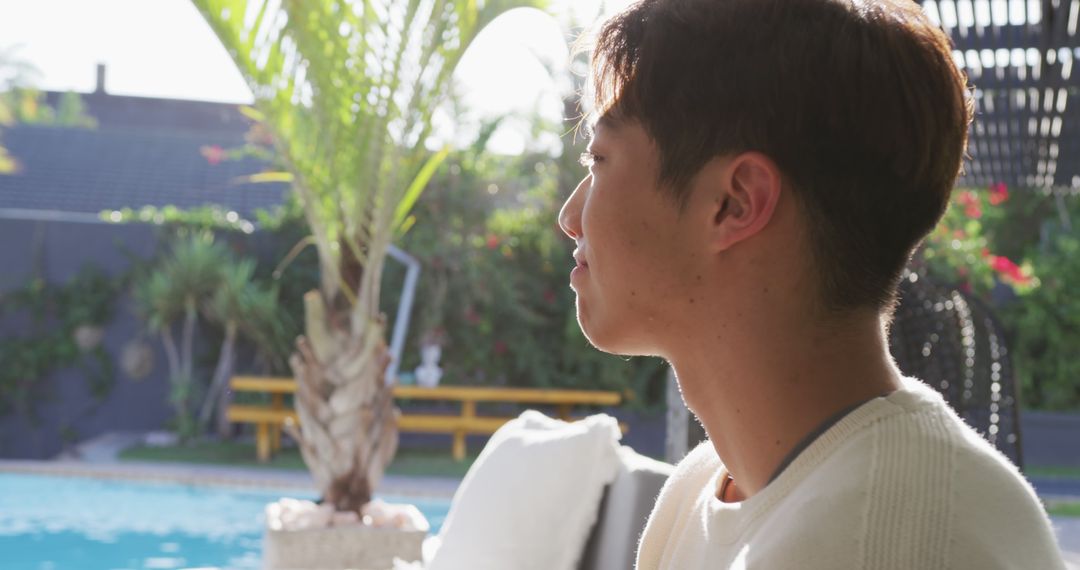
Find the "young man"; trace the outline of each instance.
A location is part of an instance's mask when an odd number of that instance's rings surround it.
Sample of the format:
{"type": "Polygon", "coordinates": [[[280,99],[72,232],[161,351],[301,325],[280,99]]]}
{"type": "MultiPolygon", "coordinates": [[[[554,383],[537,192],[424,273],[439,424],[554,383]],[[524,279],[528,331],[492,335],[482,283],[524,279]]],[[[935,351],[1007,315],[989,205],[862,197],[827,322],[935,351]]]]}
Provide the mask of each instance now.
{"type": "Polygon", "coordinates": [[[639,569],[753,568],[1006,568],[1047,569],[1063,567],[1048,520],[1030,486],[1010,463],[956,416],[937,393],[917,380],[902,378],[888,351],[886,331],[900,274],[916,246],[941,217],[961,165],[971,113],[965,78],[953,63],[948,39],[908,0],[642,0],[603,25],[594,49],[592,79],[598,121],[586,156],[589,174],[566,201],[559,224],[577,243],[572,281],[580,326],[594,345],[607,353],[662,356],[674,367],[685,400],[710,437],[683,460],[660,495],[639,544],[639,569]]]}

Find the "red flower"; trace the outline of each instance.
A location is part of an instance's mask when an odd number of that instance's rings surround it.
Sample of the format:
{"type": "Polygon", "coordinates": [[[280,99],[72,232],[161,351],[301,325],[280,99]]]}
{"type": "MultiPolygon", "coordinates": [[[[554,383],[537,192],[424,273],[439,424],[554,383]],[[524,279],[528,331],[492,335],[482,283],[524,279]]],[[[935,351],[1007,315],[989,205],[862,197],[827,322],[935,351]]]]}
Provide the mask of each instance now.
{"type": "Polygon", "coordinates": [[[507,346],[505,342],[501,340],[496,340],[493,346],[494,354],[499,355],[504,354],[507,350],[507,346]]]}
{"type": "Polygon", "coordinates": [[[982,214],[981,208],[977,203],[972,205],[968,205],[965,209],[965,215],[971,218],[977,219],[981,218],[982,214]]]}
{"type": "Polygon", "coordinates": [[[500,244],[499,238],[494,234],[488,234],[486,241],[486,245],[488,249],[493,250],[497,248],[500,244]]]}
{"type": "Polygon", "coordinates": [[[544,300],[549,304],[554,304],[556,301],[556,295],[554,291],[550,289],[544,290],[543,296],[544,300]]]}
{"type": "Polygon", "coordinates": [[[990,186],[989,204],[996,206],[1006,201],[1009,197],[1009,193],[1006,185],[1000,182],[990,186]]]}
{"type": "Polygon", "coordinates": [[[992,269],[1001,273],[1007,273],[1020,270],[1019,268],[1014,262],[1003,256],[995,256],[990,256],[990,264],[992,269]]]}
{"type": "Polygon", "coordinates": [[[990,265],[993,270],[1019,284],[1026,284],[1030,282],[1031,278],[1024,274],[1023,270],[1014,262],[1003,256],[990,256],[990,265]]]}
{"type": "Polygon", "coordinates": [[[216,165],[223,161],[227,155],[226,151],[219,145],[212,145],[208,146],[202,146],[199,151],[209,164],[216,165]]]}
{"type": "Polygon", "coordinates": [[[953,237],[956,239],[963,239],[967,236],[963,230],[958,229],[953,231],[953,237]]]}

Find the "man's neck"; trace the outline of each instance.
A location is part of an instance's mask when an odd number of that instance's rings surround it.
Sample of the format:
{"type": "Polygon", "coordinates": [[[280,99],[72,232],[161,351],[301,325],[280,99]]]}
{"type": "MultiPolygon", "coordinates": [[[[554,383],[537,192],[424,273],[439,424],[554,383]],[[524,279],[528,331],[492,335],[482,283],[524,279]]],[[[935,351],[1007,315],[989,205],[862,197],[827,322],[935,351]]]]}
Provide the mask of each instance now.
{"type": "Polygon", "coordinates": [[[698,334],[686,337],[711,341],[697,344],[690,341],[671,352],[669,357],[689,408],[698,416],[718,455],[734,478],[740,498],[750,497],[764,488],[787,454],[806,436],[837,412],[900,388],[900,375],[888,354],[885,332],[875,317],[853,318],[841,324],[822,326],[811,323],[770,323],[766,315],[760,314],[731,328],[740,331],[737,335],[698,334]]]}

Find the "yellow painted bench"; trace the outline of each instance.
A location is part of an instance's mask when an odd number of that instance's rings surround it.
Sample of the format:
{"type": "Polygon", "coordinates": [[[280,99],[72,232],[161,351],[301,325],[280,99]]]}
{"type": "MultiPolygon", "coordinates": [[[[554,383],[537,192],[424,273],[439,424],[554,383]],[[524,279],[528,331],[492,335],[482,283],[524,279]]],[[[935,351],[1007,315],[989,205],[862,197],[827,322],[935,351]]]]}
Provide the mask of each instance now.
{"type": "MultiPolygon", "coordinates": [[[[551,389],[450,386],[427,388],[415,386],[394,386],[394,397],[401,399],[453,401],[462,403],[459,415],[439,414],[401,414],[398,427],[400,431],[418,433],[447,433],[453,436],[452,454],[455,460],[464,460],[466,453],[466,434],[492,434],[512,417],[478,416],[475,407],[479,402],[548,405],[555,406],[560,419],[571,421],[572,407],[581,405],[614,406],[621,404],[622,396],[618,392],[551,389]]],[[[272,453],[280,449],[281,427],[288,418],[298,422],[297,412],[284,406],[284,396],[296,392],[295,380],[288,378],[237,376],[231,379],[230,386],[234,392],[248,392],[267,393],[271,395],[271,406],[260,406],[233,404],[227,410],[228,421],[255,424],[257,457],[261,461],[267,461],[272,453]]],[[[620,423],[622,430],[627,432],[627,425],[620,423]]]]}

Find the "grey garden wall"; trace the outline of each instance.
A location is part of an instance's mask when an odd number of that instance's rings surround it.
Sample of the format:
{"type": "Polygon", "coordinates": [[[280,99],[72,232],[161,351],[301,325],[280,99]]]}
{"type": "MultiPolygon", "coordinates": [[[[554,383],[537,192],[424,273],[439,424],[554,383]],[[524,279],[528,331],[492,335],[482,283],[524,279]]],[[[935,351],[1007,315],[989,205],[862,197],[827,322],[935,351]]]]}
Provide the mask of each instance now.
{"type": "MultiPolygon", "coordinates": [[[[118,367],[113,391],[104,401],[99,402],[89,394],[86,378],[78,369],[61,370],[38,382],[33,417],[27,414],[10,414],[0,417],[0,458],[46,458],[54,456],[63,449],[64,439],[61,429],[65,426],[71,427],[70,435],[81,441],[109,431],[162,429],[172,416],[167,401],[168,389],[164,358],[159,343],[153,342],[156,352],[153,373],[139,381],[125,377],[118,367]]],[[[25,284],[38,272],[49,283],[62,283],[74,276],[85,263],[92,263],[112,276],[123,271],[130,265],[124,250],[139,257],[149,257],[155,248],[155,228],[144,226],[121,226],[93,223],[7,219],[0,218],[0,295],[25,284]]],[[[140,331],[127,297],[117,303],[114,321],[106,329],[105,348],[116,361],[122,347],[140,331]]],[[[28,316],[16,314],[0,318],[0,342],[25,333],[28,316]]]]}
{"type": "MultiPolygon", "coordinates": [[[[113,392],[100,403],[89,394],[86,378],[78,369],[61,370],[39,382],[34,417],[24,414],[0,415],[0,458],[48,458],[57,455],[64,448],[63,426],[70,426],[72,436],[81,441],[111,431],[141,431],[164,429],[173,415],[168,404],[167,372],[159,341],[152,339],[155,355],[153,372],[141,381],[126,377],[118,367],[113,392]]],[[[27,283],[38,271],[49,283],[63,283],[72,277],[88,262],[113,275],[127,270],[132,255],[146,259],[154,253],[158,239],[155,227],[96,223],[93,216],[86,216],[83,222],[15,219],[0,217],[0,303],[4,303],[3,294],[27,283]]],[[[1061,414],[1026,411],[1021,417],[1024,456],[1026,465],[1080,465],[1080,414],[1061,414]]],[[[119,299],[114,320],[106,329],[105,348],[116,361],[123,346],[141,331],[132,311],[129,298],[119,299]]],[[[663,451],[663,435],[662,418],[623,418],[633,425],[626,442],[659,457],[663,451]]],[[[28,315],[10,314],[0,318],[0,342],[25,333],[28,315]]],[[[257,235],[251,246],[259,248],[257,235]]]]}
{"type": "Polygon", "coordinates": [[[1065,466],[1080,467],[1080,413],[1058,413],[1026,411],[1021,416],[1022,439],[1025,464],[1032,466],[1065,466]]]}

